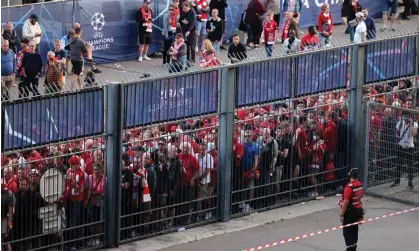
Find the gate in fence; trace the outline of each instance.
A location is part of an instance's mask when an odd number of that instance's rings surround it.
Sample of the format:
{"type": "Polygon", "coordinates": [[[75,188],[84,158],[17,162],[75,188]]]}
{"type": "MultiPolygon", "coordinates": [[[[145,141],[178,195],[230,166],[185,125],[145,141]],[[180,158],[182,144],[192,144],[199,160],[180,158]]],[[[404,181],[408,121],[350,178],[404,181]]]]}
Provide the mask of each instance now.
{"type": "Polygon", "coordinates": [[[378,103],[368,103],[367,110],[367,138],[368,147],[366,173],[366,179],[368,183],[367,192],[373,195],[410,204],[419,204],[419,193],[418,189],[419,183],[417,179],[419,175],[419,158],[418,118],[419,112],[417,108],[411,106],[414,102],[412,92],[418,90],[412,89],[408,90],[395,92],[395,95],[405,96],[401,98],[405,100],[405,108],[399,106],[398,101],[394,101],[392,106],[378,103]]]}

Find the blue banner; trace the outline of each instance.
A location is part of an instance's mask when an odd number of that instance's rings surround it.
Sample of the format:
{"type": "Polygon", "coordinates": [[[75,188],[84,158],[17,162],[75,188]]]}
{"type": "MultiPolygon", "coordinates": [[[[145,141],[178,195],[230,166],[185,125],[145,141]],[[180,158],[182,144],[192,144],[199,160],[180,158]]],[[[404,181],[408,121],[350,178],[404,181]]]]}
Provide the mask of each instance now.
{"type": "MultiPolygon", "coordinates": [[[[94,58],[97,63],[107,63],[133,59],[138,56],[138,37],[137,24],[135,20],[135,14],[143,2],[142,0],[84,0],[82,1],[74,1],[75,5],[73,8],[73,1],[45,3],[6,8],[2,8],[2,25],[9,21],[14,23],[19,35],[24,22],[28,19],[31,14],[37,14],[44,34],[41,41],[41,54],[45,61],[47,51],[53,49],[53,40],[62,38],[72,26],[73,10],[76,22],[81,23],[83,30],[83,38],[94,47],[94,58]]],[[[336,24],[341,22],[340,11],[337,0],[304,0],[300,23],[301,27],[317,24],[317,17],[320,12],[320,7],[325,1],[330,4],[333,17],[336,24]]],[[[153,42],[149,50],[150,54],[161,50],[163,43],[161,32],[163,27],[163,17],[167,12],[172,0],[157,0],[152,2],[151,6],[154,14],[153,42]]],[[[225,39],[227,40],[238,28],[242,12],[247,8],[248,0],[229,0],[226,12],[226,22],[225,39]]],[[[380,1],[360,0],[361,5],[368,7],[371,14],[382,12],[380,1]]]]}
{"type": "Polygon", "coordinates": [[[302,55],[296,58],[296,90],[295,95],[298,96],[317,93],[346,87],[348,72],[348,63],[349,59],[348,52],[348,48],[344,49],[340,49],[331,51],[325,51],[307,55],[302,55]]]}
{"type": "Polygon", "coordinates": [[[103,132],[103,90],[95,91],[51,97],[46,96],[41,99],[33,100],[26,100],[20,103],[3,103],[3,129],[3,151],[15,149],[21,149],[25,147],[34,146],[50,143],[56,141],[64,141],[68,139],[87,136],[97,134],[103,132]]]}
{"type": "Polygon", "coordinates": [[[289,97],[291,78],[291,59],[279,59],[279,60],[257,63],[249,65],[241,66],[238,69],[237,92],[237,105],[242,106],[279,100],[285,99],[289,97]]]}
{"type": "Polygon", "coordinates": [[[131,127],[146,124],[179,119],[200,115],[213,113],[217,111],[218,71],[208,72],[167,79],[128,85],[124,87],[125,103],[125,127],[131,127]]]}
{"type": "Polygon", "coordinates": [[[380,81],[412,75],[415,73],[415,37],[402,39],[396,39],[367,45],[366,51],[367,51],[366,65],[367,65],[365,77],[365,82],[368,83],[376,81],[380,81]]]}

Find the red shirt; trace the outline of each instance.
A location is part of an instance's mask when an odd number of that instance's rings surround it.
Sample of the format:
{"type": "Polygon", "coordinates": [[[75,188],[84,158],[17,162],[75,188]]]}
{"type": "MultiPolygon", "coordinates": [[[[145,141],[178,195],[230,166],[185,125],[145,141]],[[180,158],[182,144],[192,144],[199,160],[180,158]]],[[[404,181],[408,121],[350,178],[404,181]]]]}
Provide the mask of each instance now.
{"type": "Polygon", "coordinates": [[[331,121],[328,121],[327,126],[324,132],[324,136],[325,142],[327,146],[327,151],[333,153],[336,151],[337,145],[337,140],[338,134],[337,127],[335,123],[331,121]]]}
{"type": "MultiPolygon", "coordinates": [[[[204,9],[206,9],[208,6],[208,2],[205,0],[195,0],[195,3],[197,10],[199,5],[201,6],[201,10],[204,9]]],[[[201,11],[201,14],[200,12],[201,17],[197,19],[203,22],[207,21],[208,19],[208,12],[206,11],[201,11]]]]}
{"type": "Polygon", "coordinates": [[[189,154],[179,154],[178,157],[183,169],[183,174],[180,185],[181,187],[185,187],[190,186],[190,182],[192,178],[194,175],[194,173],[199,171],[199,164],[197,160],[193,155],[189,154]]]}
{"type": "Polygon", "coordinates": [[[266,22],[263,29],[264,33],[264,39],[266,44],[274,44],[275,42],[275,34],[278,28],[278,26],[276,22],[272,20],[267,22],[266,22]]]}
{"type": "Polygon", "coordinates": [[[17,178],[16,176],[12,176],[7,182],[6,180],[5,187],[9,190],[14,194],[16,194],[19,190],[19,188],[17,178]]]}
{"type": "Polygon", "coordinates": [[[363,198],[364,192],[362,185],[359,181],[352,181],[354,182],[349,182],[347,186],[345,187],[343,195],[343,200],[349,200],[350,204],[352,207],[357,208],[362,208],[362,204],[361,200],[362,196],[363,198]]]}
{"type": "Polygon", "coordinates": [[[79,202],[83,200],[84,191],[84,187],[86,179],[86,176],[84,171],[80,168],[76,169],[78,170],[72,170],[71,168],[67,171],[66,180],[66,184],[64,193],[64,197],[70,200],[75,202],[79,202]]]}
{"type": "Polygon", "coordinates": [[[326,149],[326,145],[325,141],[320,139],[320,140],[313,142],[312,143],[309,148],[310,150],[311,160],[311,164],[314,165],[319,165],[323,162],[324,156],[326,149]]]}
{"type": "Polygon", "coordinates": [[[295,132],[295,144],[296,150],[297,152],[299,148],[301,150],[301,154],[303,159],[307,157],[308,151],[308,136],[305,130],[298,126],[296,131],[295,132]]]}
{"type": "Polygon", "coordinates": [[[327,13],[321,12],[318,17],[318,31],[321,33],[325,32],[329,32],[329,35],[331,35],[333,31],[333,19],[331,13],[325,14],[327,13]]]}
{"type": "Polygon", "coordinates": [[[320,44],[319,38],[315,35],[307,34],[301,38],[300,49],[302,51],[309,51],[318,48],[320,44]]]}
{"type": "Polygon", "coordinates": [[[27,47],[26,49],[23,49],[18,52],[16,56],[16,67],[18,70],[17,74],[18,74],[19,77],[22,73],[23,74],[21,67],[22,67],[23,56],[31,50],[27,47]]]}
{"type": "MultiPolygon", "coordinates": [[[[382,131],[383,122],[381,118],[378,114],[372,114],[371,117],[370,121],[370,125],[369,136],[370,142],[375,142],[377,139],[378,141],[378,133],[381,129],[382,131]]],[[[374,144],[374,145],[378,144],[378,142],[372,144],[374,144]]]]}

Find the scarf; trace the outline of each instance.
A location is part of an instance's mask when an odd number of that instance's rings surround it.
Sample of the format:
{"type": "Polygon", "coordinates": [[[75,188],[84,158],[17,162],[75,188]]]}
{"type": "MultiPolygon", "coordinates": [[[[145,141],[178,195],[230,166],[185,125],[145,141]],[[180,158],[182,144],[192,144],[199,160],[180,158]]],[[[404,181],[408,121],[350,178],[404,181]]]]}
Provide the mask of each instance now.
{"type": "Polygon", "coordinates": [[[145,21],[146,22],[142,25],[145,26],[146,26],[146,32],[152,32],[152,22],[148,20],[152,18],[152,14],[150,9],[145,10],[144,5],[142,8],[141,6],[141,10],[142,16],[145,21]]]}
{"type": "Polygon", "coordinates": [[[178,52],[180,48],[184,43],[183,41],[179,43],[175,42],[174,43],[172,47],[172,56],[173,60],[177,60],[178,59],[177,56],[178,52]]]}
{"type": "Polygon", "coordinates": [[[176,32],[177,22],[177,18],[175,14],[170,14],[170,18],[171,24],[169,31],[174,32],[176,32]]]}

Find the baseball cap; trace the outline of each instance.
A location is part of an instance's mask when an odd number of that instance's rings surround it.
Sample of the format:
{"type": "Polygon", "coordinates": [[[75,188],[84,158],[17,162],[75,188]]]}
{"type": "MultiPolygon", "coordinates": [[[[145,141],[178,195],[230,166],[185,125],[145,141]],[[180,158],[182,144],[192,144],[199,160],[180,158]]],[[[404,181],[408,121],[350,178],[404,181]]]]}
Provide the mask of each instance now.
{"type": "Polygon", "coordinates": [[[151,3],[151,0],[144,0],[144,3],[151,3]]]}
{"type": "Polygon", "coordinates": [[[355,14],[356,18],[364,18],[364,14],[361,12],[359,12],[355,14]]]}

